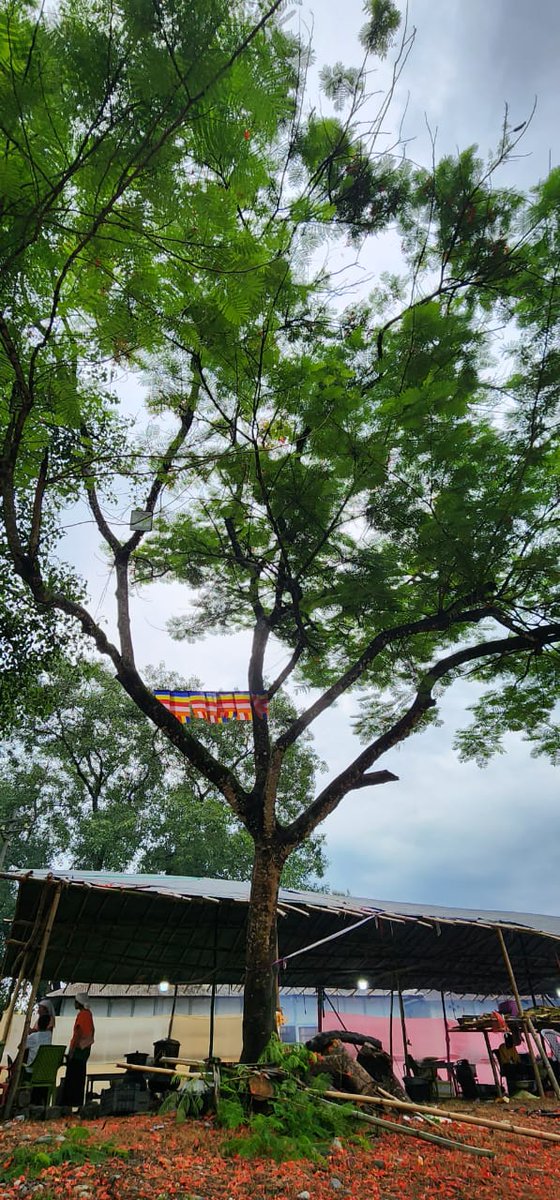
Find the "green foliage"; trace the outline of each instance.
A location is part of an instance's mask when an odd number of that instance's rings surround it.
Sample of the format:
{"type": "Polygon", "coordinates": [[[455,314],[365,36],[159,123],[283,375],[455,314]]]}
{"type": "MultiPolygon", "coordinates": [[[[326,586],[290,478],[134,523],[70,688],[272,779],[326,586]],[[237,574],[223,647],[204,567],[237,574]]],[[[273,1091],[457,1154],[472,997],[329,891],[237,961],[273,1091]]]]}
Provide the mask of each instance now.
{"type": "Polygon", "coordinates": [[[252,1112],[249,1087],[250,1069],[242,1066],[223,1071],[217,1114],[218,1125],[227,1130],[240,1132],[224,1142],[223,1153],[250,1158],[267,1157],[277,1161],[296,1158],[318,1160],[327,1152],[334,1136],[350,1136],[353,1131],[353,1115],[350,1106],[326,1105],[320,1101],[320,1093],[330,1085],[330,1079],[310,1075],[309,1070],[313,1057],[304,1045],[283,1045],[277,1035],[273,1035],[260,1058],[262,1065],[282,1067],[282,1074],[272,1076],[274,1092],[272,1099],[266,1102],[266,1112],[252,1112]]]}
{"type": "Polygon", "coordinates": [[[207,1108],[211,1094],[211,1076],[207,1076],[202,1079],[182,1079],[178,1076],[170,1082],[176,1085],[175,1090],[171,1090],[164,1099],[159,1111],[163,1115],[170,1112],[175,1112],[177,1124],[182,1124],[189,1117],[195,1118],[200,1117],[207,1108]]]}
{"type": "Polygon", "coordinates": [[[223,1128],[227,1130],[236,1130],[247,1123],[247,1113],[241,1102],[236,1096],[228,1098],[220,1098],[217,1108],[217,1116],[218,1124],[223,1128]]]}
{"type": "Polygon", "coordinates": [[[49,1143],[38,1145],[26,1143],[16,1146],[11,1154],[0,1166],[0,1183],[8,1184],[22,1175],[27,1180],[33,1180],[41,1177],[42,1173],[52,1167],[67,1163],[77,1167],[89,1163],[97,1165],[114,1158],[126,1159],[129,1152],[110,1141],[90,1142],[90,1131],[81,1126],[73,1126],[67,1130],[63,1141],[51,1147],[49,1143]]]}
{"type": "Polygon", "coordinates": [[[351,1106],[324,1104],[319,1096],[332,1082],[325,1077],[308,1075],[312,1057],[304,1045],[284,1045],[274,1035],[261,1057],[261,1063],[282,1066],[282,1076],[273,1078],[274,1095],[267,1105],[267,1112],[248,1113],[247,1071],[243,1068],[224,1079],[217,1115],[218,1123],[227,1129],[236,1130],[242,1125],[246,1126],[245,1132],[225,1141],[223,1149],[224,1153],[248,1158],[265,1157],[278,1161],[302,1158],[318,1161],[328,1152],[334,1136],[352,1136],[355,1120],[351,1106]]]}
{"type": "Polygon", "coordinates": [[[395,4],[390,0],[367,0],[363,7],[369,17],[360,34],[360,39],[364,47],[370,52],[382,58],[386,56],[393,41],[401,22],[401,15],[395,4]]]}
{"type": "MultiPolygon", "coordinates": [[[[75,866],[95,870],[124,870],[134,865],[147,872],[238,879],[250,878],[253,848],[250,837],[225,806],[216,790],[201,790],[197,776],[126,695],[108,670],[98,663],[85,660],[77,667],[63,661],[58,670],[42,676],[40,713],[27,712],[0,746],[0,830],[6,830],[9,841],[7,862],[19,866],[49,866],[61,858],[75,866]]],[[[300,813],[314,787],[315,774],[323,767],[307,739],[292,750],[278,795],[279,810],[287,820],[300,813]]],[[[203,741],[239,769],[248,784],[250,777],[250,729],[240,724],[199,730],[203,741]]],[[[309,886],[325,869],[322,840],[316,837],[287,863],[284,878],[285,886],[309,886]]],[[[282,696],[274,706],[270,728],[281,731],[296,712],[282,696]]],[[[197,687],[199,680],[183,681],[160,670],[153,670],[153,686],[197,687]]]]}

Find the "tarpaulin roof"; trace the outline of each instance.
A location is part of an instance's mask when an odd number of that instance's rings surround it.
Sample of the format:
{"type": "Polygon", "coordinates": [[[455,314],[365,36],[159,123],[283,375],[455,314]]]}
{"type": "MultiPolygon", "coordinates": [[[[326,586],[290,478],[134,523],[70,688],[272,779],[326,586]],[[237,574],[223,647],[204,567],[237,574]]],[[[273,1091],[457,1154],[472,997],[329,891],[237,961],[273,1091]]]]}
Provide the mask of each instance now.
{"type": "MultiPolygon", "coordinates": [[[[30,943],[35,958],[48,908],[48,893],[59,885],[61,894],[42,973],[44,978],[103,983],[211,982],[238,984],[243,982],[249,883],[183,877],[70,871],[21,870],[4,874],[19,885],[15,915],[7,943],[2,973],[10,975],[17,970],[24,947],[30,943]]],[[[449,908],[283,889],[278,904],[279,983],[288,987],[314,986],[353,987],[358,976],[366,976],[372,988],[392,988],[397,980],[401,987],[490,995],[509,993],[510,985],[500,950],[496,928],[502,929],[521,993],[549,993],[560,984],[560,918],[554,916],[449,908]]]]}

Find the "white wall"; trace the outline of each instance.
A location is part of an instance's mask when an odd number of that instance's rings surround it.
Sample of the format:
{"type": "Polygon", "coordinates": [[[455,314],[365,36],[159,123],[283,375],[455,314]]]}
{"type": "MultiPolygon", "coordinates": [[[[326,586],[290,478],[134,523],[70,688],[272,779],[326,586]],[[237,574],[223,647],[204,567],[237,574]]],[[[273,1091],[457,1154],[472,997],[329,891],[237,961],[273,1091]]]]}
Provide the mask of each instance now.
{"type": "MultiPolygon", "coordinates": [[[[116,1062],[123,1061],[123,1055],[136,1051],[152,1053],[154,1041],[168,1036],[169,1024],[169,1015],[122,1017],[96,1017],[94,1005],[93,1012],[95,1027],[95,1040],[87,1068],[91,1073],[114,1070],[116,1062]]],[[[182,1056],[190,1058],[203,1058],[208,1054],[209,1038],[209,1016],[190,1016],[178,1015],[174,1018],[171,1036],[180,1042],[182,1056]]],[[[217,1016],[215,1024],[214,1053],[223,1058],[238,1059],[241,1049],[241,1016],[217,1016]]],[[[3,1054],[3,1062],[7,1062],[7,1054],[14,1058],[17,1052],[24,1020],[23,1014],[15,1014],[8,1041],[3,1054]]],[[[74,1021],[74,1016],[57,1017],[52,1043],[67,1046],[71,1038],[74,1021]]]]}

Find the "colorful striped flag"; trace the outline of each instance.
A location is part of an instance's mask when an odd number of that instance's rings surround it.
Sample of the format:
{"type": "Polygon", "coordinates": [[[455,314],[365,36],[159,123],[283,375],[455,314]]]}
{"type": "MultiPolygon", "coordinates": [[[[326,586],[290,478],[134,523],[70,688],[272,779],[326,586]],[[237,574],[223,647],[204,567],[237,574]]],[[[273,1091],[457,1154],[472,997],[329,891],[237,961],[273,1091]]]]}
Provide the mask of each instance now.
{"type": "Polygon", "coordinates": [[[268,699],[266,694],[252,696],[247,692],[203,692],[191,690],[184,691],[155,691],[155,698],[165,707],[182,723],[190,723],[193,718],[219,724],[234,720],[243,721],[252,721],[254,711],[259,719],[268,719],[268,699]]]}

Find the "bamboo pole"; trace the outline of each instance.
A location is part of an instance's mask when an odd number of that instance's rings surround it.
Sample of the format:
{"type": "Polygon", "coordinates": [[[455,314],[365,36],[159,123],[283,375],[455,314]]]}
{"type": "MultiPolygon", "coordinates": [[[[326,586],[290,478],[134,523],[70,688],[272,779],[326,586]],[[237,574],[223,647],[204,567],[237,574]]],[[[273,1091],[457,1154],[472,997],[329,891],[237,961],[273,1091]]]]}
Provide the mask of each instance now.
{"type": "Polygon", "coordinates": [[[530,1057],[539,1096],[544,1099],[545,1095],[543,1086],[531,1039],[527,1018],[525,1017],[518,988],[510,958],[505,942],[501,928],[497,926],[495,926],[506,967],[510,980],[513,992],[525,1033],[525,1038],[529,1052],[530,1057]]]}
{"type": "Polygon", "coordinates": [[[161,1075],[168,1077],[174,1077],[180,1075],[189,1078],[188,1074],[176,1069],[163,1068],[139,1064],[117,1062],[115,1066],[128,1072],[133,1071],[143,1074],[147,1073],[161,1075]]]}
{"type": "Polygon", "coordinates": [[[498,1096],[502,1095],[502,1087],[500,1075],[497,1068],[495,1057],[490,1042],[488,1030],[483,1030],[483,1035],[486,1046],[487,1053],[495,1084],[497,1088],[498,1096]]]}
{"type": "Polygon", "coordinates": [[[482,1157],[495,1158],[495,1152],[489,1149],[477,1147],[458,1141],[417,1129],[359,1112],[355,1109],[354,1117],[375,1127],[394,1133],[427,1141],[451,1150],[459,1150],[482,1157]]]}
{"type": "Polygon", "coordinates": [[[454,1073],[451,1064],[451,1052],[449,1026],[447,1016],[444,991],[442,989],[440,993],[445,1033],[447,1071],[448,1079],[453,1096],[457,1094],[456,1083],[454,1073]]]}
{"type": "Polygon", "coordinates": [[[17,977],[13,982],[13,987],[8,1006],[3,1015],[3,1025],[1,1034],[2,1052],[7,1045],[15,1010],[27,964],[27,955],[24,955],[20,969],[17,977]]]}
{"type": "Polygon", "coordinates": [[[560,1086],[552,1068],[551,1064],[545,1049],[540,1032],[537,1031],[531,1019],[532,1018],[526,1017],[528,1027],[544,1064],[553,1090],[557,1098],[560,1099],[560,1086]]]}
{"type": "Polygon", "coordinates": [[[27,1039],[31,1022],[32,1013],[41,977],[46,954],[50,938],[61,896],[62,885],[58,885],[55,890],[51,905],[47,917],[37,959],[20,1043],[13,1070],[3,1114],[4,1118],[8,1119],[11,1115],[20,1081],[27,1039]]]}
{"type": "Polygon", "coordinates": [[[517,1126],[509,1122],[494,1121],[468,1114],[442,1109],[432,1106],[419,1105],[394,1099],[386,1099],[373,1095],[360,1095],[333,1090],[329,1090],[324,1093],[325,1098],[347,1101],[354,1103],[364,1103],[377,1106],[391,1107],[404,1112],[440,1117],[450,1121],[466,1124],[470,1124],[508,1134],[523,1136],[556,1143],[560,1143],[560,1134],[556,1134],[523,1126],[517,1126]]]}

